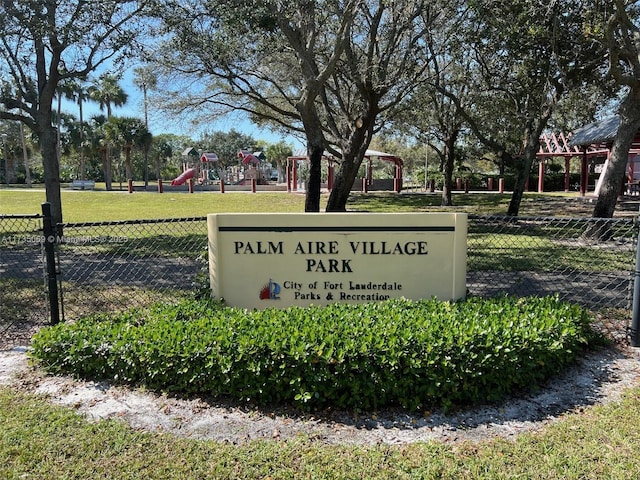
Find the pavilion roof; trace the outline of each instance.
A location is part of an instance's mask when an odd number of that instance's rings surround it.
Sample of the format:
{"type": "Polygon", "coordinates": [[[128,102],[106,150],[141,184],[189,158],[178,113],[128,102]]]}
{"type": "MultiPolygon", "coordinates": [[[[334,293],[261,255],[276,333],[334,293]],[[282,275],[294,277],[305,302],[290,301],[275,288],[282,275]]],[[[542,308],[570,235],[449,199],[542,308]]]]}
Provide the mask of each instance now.
{"type": "Polygon", "coordinates": [[[582,146],[603,143],[607,143],[613,140],[617,133],[620,121],[618,116],[613,116],[591,123],[576,130],[569,141],[569,146],[582,146]]]}

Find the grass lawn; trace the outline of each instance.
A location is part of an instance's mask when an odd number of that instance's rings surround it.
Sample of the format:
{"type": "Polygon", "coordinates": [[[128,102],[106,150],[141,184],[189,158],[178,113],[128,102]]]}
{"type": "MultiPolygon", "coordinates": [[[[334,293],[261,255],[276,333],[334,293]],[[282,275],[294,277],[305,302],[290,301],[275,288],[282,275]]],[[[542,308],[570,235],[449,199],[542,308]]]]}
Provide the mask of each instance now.
{"type": "Polygon", "coordinates": [[[631,389],[622,402],[587,409],[582,414],[572,414],[539,433],[520,435],[515,441],[497,440],[478,443],[448,444],[433,442],[399,446],[375,445],[371,446],[327,445],[305,437],[289,441],[258,441],[236,445],[227,443],[178,438],[166,434],[136,432],[115,419],[91,424],[69,408],[51,406],[42,398],[2,388],[0,392],[0,478],[13,479],[195,479],[448,479],[599,479],[636,480],[640,475],[640,388],[631,389]]]}
{"type": "MultiPolygon", "coordinates": [[[[222,194],[214,192],[202,192],[191,194],[180,192],[159,194],[151,192],[136,192],[132,194],[116,191],[111,192],[99,191],[80,191],[62,190],[63,218],[65,222],[87,222],[96,221],[194,217],[220,212],[260,212],[264,211],[283,212],[304,212],[304,196],[297,194],[277,193],[261,193],[257,194],[233,192],[222,194]]],[[[41,213],[41,203],[45,201],[45,190],[11,189],[2,189],[0,193],[0,214],[41,213]]]]}
{"type": "MultiPolygon", "coordinates": [[[[70,222],[195,217],[204,216],[209,213],[226,212],[304,212],[304,194],[280,192],[228,192],[224,194],[217,192],[198,192],[191,194],[184,192],[163,193],[147,192],[128,193],[119,191],[74,191],[63,188],[62,195],[64,222],[70,222]]],[[[441,197],[437,194],[375,192],[364,194],[356,192],[351,195],[347,206],[348,210],[367,212],[451,211],[484,214],[505,214],[510,200],[510,194],[486,193],[465,194],[460,192],[453,195],[454,207],[440,207],[441,197]]],[[[528,193],[523,197],[520,214],[538,216],[556,215],[582,217],[591,215],[593,204],[585,201],[576,194],[548,194],[528,193]]],[[[45,201],[44,189],[2,188],[0,192],[0,214],[41,213],[41,203],[45,201]]],[[[321,206],[326,205],[327,194],[322,195],[321,206]]]]}

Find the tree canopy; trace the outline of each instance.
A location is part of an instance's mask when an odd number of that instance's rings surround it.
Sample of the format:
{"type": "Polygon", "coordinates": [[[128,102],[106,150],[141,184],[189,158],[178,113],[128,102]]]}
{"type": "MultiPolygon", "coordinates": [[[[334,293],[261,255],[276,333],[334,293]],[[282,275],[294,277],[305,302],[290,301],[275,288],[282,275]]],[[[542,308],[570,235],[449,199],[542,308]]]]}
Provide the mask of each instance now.
{"type": "Polygon", "coordinates": [[[0,119],[22,122],[37,135],[43,162],[47,200],[51,203],[54,222],[62,222],[62,207],[60,197],[60,175],[56,129],[52,124],[53,119],[52,104],[60,83],[69,80],[84,79],[99,68],[105,68],[116,63],[130,52],[135,45],[142,26],[140,22],[149,2],[145,0],[91,0],[78,2],[73,0],[47,0],[43,1],[0,2],[0,119]]]}
{"type": "MultiPolygon", "coordinates": [[[[640,126],[640,40],[638,3],[627,0],[568,0],[560,3],[535,0],[395,0],[390,3],[377,0],[207,0],[92,0],[84,1],[0,2],[0,120],[21,122],[36,134],[41,150],[48,201],[52,202],[56,221],[61,221],[58,130],[53,122],[65,119],[53,111],[53,99],[72,94],[81,109],[87,98],[97,102],[111,118],[111,107],[127,101],[114,73],[126,57],[143,55],[145,67],[137,69],[135,83],[144,91],[146,120],[148,88],[153,90],[154,104],[176,115],[189,109],[204,123],[230,113],[243,114],[262,126],[305,136],[309,166],[305,211],[320,211],[320,162],[326,151],[340,164],[326,210],[343,211],[367,147],[382,129],[406,132],[440,152],[445,176],[443,203],[450,204],[451,174],[462,142],[474,136],[501,166],[514,166],[519,173],[508,213],[517,216],[525,182],[537,153],[540,134],[550,126],[576,121],[594,113],[590,99],[619,94],[621,127],[614,149],[614,169],[594,214],[611,215],[611,200],[628,144],[628,133],[640,126]],[[82,85],[99,73],[92,87],[82,85]],[[68,91],[74,84],[83,90],[68,91]]],[[[88,146],[81,115],[77,141],[88,146]]],[[[105,164],[105,180],[110,181],[108,155],[105,164]]]]}

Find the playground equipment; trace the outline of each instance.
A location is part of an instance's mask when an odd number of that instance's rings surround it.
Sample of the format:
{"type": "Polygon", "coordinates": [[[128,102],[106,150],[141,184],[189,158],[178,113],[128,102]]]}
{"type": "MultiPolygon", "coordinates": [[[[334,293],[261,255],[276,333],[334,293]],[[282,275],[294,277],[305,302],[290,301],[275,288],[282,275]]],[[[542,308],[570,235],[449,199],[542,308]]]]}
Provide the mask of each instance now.
{"type": "Polygon", "coordinates": [[[272,165],[267,161],[263,152],[259,151],[253,153],[246,150],[240,150],[237,155],[239,163],[222,169],[217,154],[208,152],[200,154],[193,148],[189,147],[183,151],[182,173],[170,182],[172,186],[178,186],[193,178],[198,185],[204,185],[222,182],[228,185],[267,185],[272,177],[272,165]]]}
{"type": "Polygon", "coordinates": [[[240,150],[237,155],[241,165],[241,168],[232,168],[230,173],[235,177],[234,183],[238,185],[244,185],[251,184],[254,180],[257,185],[263,185],[268,184],[271,174],[272,167],[269,163],[265,162],[266,158],[263,152],[256,152],[252,153],[245,150],[240,150]]]}
{"type": "Polygon", "coordinates": [[[193,168],[189,168],[177,177],[171,181],[171,186],[176,186],[184,184],[187,180],[194,177],[195,173],[195,169],[193,168]]]}
{"type": "Polygon", "coordinates": [[[204,184],[211,182],[219,181],[219,175],[218,170],[219,158],[216,153],[206,152],[200,156],[200,168],[199,183],[204,184]]]}
{"type": "Polygon", "coordinates": [[[200,185],[202,185],[215,182],[219,180],[218,171],[218,156],[214,153],[205,152],[200,155],[192,146],[183,151],[182,155],[183,159],[182,164],[182,173],[171,182],[171,186],[178,186],[183,184],[188,180],[192,178],[200,185]]]}

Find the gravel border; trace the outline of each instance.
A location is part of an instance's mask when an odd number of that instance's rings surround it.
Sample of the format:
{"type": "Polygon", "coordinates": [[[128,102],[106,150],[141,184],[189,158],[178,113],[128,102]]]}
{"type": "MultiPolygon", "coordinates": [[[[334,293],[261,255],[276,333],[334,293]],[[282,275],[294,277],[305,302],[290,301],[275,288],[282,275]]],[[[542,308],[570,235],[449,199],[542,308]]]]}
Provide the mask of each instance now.
{"type": "Polygon", "coordinates": [[[137,430],[163,432],[188,437],[238,443],[259,439],[282,439],[303,437],[329,444],[403,444],[432,440],[448,442],[469,441],[475,442],[498,437],[512,439],[525,432],[537,431],[571,413],[579,412],[590,406],[618,401],[626,390],[640,385],[640,350],[619,345],[583,354],[572,366],[534,393],[511,397],[498,404],[481,406],[451,412],[435,411],[412,414],[397,409],[364,414],[326,411],[316,414],[302,414],[284,409],[272,410],[221,402],[203,398],[181,398],[113,385],[106,382],[77,381],[71,378],[46,376],[39,370],[29,366],[26,346],[0,351],[0,385],[46,396],[54,404],[70,406],[91,420],[114,418],[124,421],[137,430]]]}

